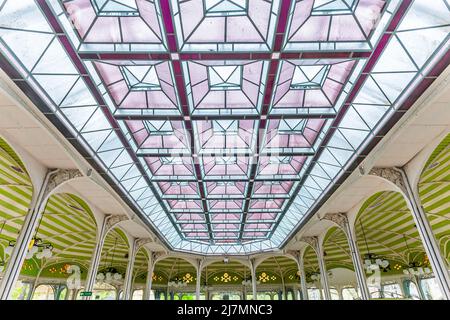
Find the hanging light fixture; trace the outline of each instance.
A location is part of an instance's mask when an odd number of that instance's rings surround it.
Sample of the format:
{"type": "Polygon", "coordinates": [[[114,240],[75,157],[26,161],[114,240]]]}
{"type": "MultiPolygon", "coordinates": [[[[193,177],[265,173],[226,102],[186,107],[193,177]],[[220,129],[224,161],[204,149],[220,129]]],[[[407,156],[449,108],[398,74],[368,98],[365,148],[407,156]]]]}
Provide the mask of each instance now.
{"type": "MultiPolygon", "coordinates": [[[[428,267],[425,267],[421,262],[413,261],[408,264],[408,268],[403,269],[403,273],[406,275],[419,276],[429,275],[432,274],[432,270],[428,267]]],[[[407,253],[411,253],[405,234],[403,234],[403,236],[407,249],[407,253]]]]}
{"type": "Polygon", "coordinates": [[[381,269],[384,273],[391,269],[390,268],[390,264],[389,260],[386,259],[381,256],[371,253],[370,252],[367,241],[364,229],[362,224],[362,220],[360,220],[360,223],[363,235],[366,248],[367,252],[368,253],[364,255],[364,266],[368,274],[372,273],[373,271],[381,269]]]}
{"type": "Polygon", "coordinates": [[[173,287],[178,288],[185,287],[187,286],[187,282],[183,281],[182,279],[178,277],[179,271],[179,269],[178,258],[176,262],[177,268],[176,276],[169,281],[168,284],[169,287],[173,287]]]}
{"type": "MultiPolygon", "coordinates": [[[[28,250],[26,256],[27,261],[35,256],[37,259],[50,258],[53,256],[53,247],[50,242],[46,242],[42,239],[37,237],[37,235],[43,216],[42,216],[39,222],[39,224],[36,230],[35,235],[31,240],[28,246],[28,250]]],[[[8,246],[4,249],[4,253],[9,256],[11,255],[16,244],[16,240],[10,240],[8,246]]],[[[3,230],[4,225],[6,221],[3,223],[2,230],[3,230]]]]}
{"type": "Polygon", "coordinates": [[[115,282],[119,282],[121,281],[123,277],[121,273],[113,266],[114,262],[115,251],[117,243],[117,238],[116,236],[115,241],[113,248],[113,251],[111,259],[110,266],[103,270],[103,272],[99,272],[96,277],[97,281],[101,283],[105,282],[103,283],[111,284],[115,282]]]}

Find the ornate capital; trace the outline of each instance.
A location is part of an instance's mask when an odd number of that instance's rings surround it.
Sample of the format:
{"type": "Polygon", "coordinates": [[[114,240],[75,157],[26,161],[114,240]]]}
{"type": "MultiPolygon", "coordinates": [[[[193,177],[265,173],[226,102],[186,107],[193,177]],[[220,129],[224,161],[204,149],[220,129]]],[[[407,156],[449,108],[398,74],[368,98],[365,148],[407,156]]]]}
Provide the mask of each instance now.
{"type": "Polygon", "coordinates": [[[119,223],[123,221],[128,220],[128,217],[124,215],[113,215],[109,216],[106,224],[107,228],[107,232],[105,234],[115,226],[119,223]]]}
{"type": "Polygon", "coordinates": [[[48,182],[45,189],[45,195],[48,195],[50,192],[63,183],[69,180],[83,176],[81,172],[77,169],[59,169],[59,170],[50,175],[48,182]]]}
{"type": "Polygon", "coordinates": [[[143,246],[146,244],[151,243],[152,241],[152,239],[148,238],[137,238],[135,241],[136,245],[136,249],[138,250],[143,246]]]}
{"type": "Polygon", "coordinates": [[[318,237],[314,236],[311,236],[307,237],[303,237],[299,240],[309,244],[310,245],[314,248],[314,250],[318,251],[319,245],[318,237]]]}
{"type": "Polygon", "coordinates": [[[369,175],[372,175],[380,177],[385,179],[391,182],[401,189],[406,195],[406,186],[405,186],[403,178],[400,172],[394,168],[372,168],[369,173],[369,175]]]}
{"type": "Polygon", "coordinates": [[[346,225],[348,223],[348,219],[346,214],[344,213],[326,213],[322,219],[328,220],[333,222],[339,226],[345,231],[346,225]]]}

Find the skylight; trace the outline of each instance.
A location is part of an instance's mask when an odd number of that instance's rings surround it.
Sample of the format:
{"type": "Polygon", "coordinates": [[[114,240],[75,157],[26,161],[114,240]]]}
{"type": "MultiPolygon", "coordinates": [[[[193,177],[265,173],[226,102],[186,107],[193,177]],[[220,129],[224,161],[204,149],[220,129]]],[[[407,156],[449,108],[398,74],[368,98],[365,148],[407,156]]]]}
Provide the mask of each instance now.
{"type": "Polygon", "coordinates": [[[296,229],[311,216],[332,188],[367,150],[373,139],[398,109],[406,111],[409,91],[421,92],[440,71],[438,62],[448,50],[450,15],[446,0],[412,0],[409,6],[398,0],[372,0],[230,1],[164,0],[108,1],[60,0],[56,1],[4,0],[0,8],[0,50],[5,71],[29,93],[34,102],[65,135],[72,133],[70,142],[90,156],[86,159],[115,182],[115,188],[142,220],[154,229],[170,249],[211,255],[242,254],[280,249],[296,229]]]}

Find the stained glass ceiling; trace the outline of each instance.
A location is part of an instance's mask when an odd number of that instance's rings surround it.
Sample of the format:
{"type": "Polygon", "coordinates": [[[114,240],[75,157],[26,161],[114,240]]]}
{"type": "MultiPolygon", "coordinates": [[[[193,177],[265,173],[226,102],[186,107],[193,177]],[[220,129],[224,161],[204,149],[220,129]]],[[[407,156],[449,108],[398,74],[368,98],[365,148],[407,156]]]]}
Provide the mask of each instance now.
{"type": "Polygon", "coordinates": [[[382,133],[393,125],[449,62],[450,5],[447,0],[188,0],[0,0],[0,60],[2,68],[91,163],[172,250],[215,255],[252,253],[280,249],[295,231],[302,226],[380,139],[382,133]]]}

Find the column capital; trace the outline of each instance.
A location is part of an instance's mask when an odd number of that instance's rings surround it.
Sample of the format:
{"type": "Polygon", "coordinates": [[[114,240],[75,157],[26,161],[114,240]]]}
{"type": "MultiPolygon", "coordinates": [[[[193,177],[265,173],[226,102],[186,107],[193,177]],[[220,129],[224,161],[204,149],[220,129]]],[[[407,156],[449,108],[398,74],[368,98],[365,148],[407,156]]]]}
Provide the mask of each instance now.
{"type": "Polygon", "coordinates": [[[106,226],[107,228],[105,234],[105,235],[120,222],[128,220],[128,217],[124,215],[109,215],[107,218],[106,226]]]}
{"type": "Polygon", "coordinates": [[[322,218],[322,219],[331,221],[338,225],[340,227],[345,231],[346,227],[346,225],[348,222],[348,218],[346,214],[344,213],[326,213],[322,218]]]}
{"type": "Polygon", "coordinates": [[[44,196],[49,196],[50,192],[63,183],[72,179],[80,177],[84,177],[80,170],[76,169],[58,169],[58,170],[51,174],[50,176],[44,192],[44,196]]]}
{"type": "Polygon", "coordinates": [[[319,241],[317,236],[306,236],[299,239],[299,240],[308,244],[314,248],[314,250],[318,251],[319,247],[319,241]]]}
{"type": "Polygon", "coordinates": [[[136,238],[135,241],[136,245],[136,249],[138,250],[146,244],[151,243],[153,242],[151,238],[136,238]]]}
{"type": "Polygon", "coordinates": [[[399,169],[397,168],[387,168],[375,167],[370,170],[368,174],[371,175],[377,176],[385,179],[396,185],[397,187],[401,189],[404,194],[407,194],[407,189],[402,175],[399,169]]]}

